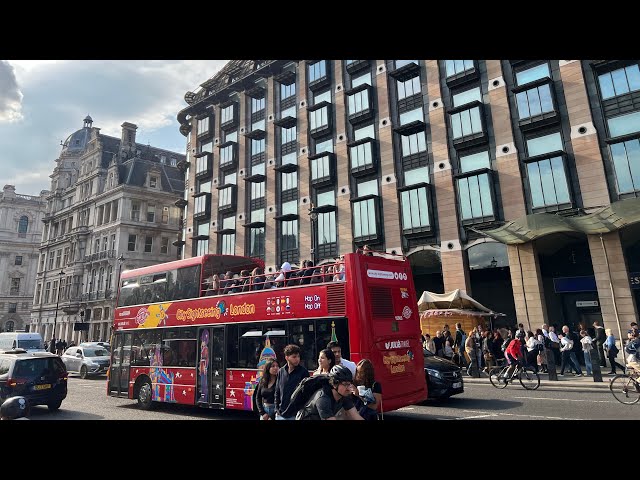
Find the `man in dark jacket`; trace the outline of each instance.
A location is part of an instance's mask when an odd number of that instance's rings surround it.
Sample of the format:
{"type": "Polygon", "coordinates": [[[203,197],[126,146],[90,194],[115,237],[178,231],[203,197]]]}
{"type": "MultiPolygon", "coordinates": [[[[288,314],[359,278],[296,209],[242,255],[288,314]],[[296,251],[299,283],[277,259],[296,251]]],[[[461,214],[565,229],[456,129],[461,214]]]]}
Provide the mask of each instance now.
{"type": "Polygon", "coordinates": [[[459,321],[456,325],[456,330],[454,344],[454,349],[457,349],[457,353],[459,354],[460,364],[462,366],[466,366],[466,363],[464,355],[464,345],[466,338],[466,333],[462,329],[461,323],[459,321]]]}
{"type": "Polygon", "coordinates": [[[597,349],[600,359],[600,367],[606,367],[605,355],[604,350],[604,344],[606,343],[607,337],[604,328],[600,324],[597,320],[592,323],[595,329],[595,340],[597,349]]]}
{"type": "Polygon", "coordinates": [[[304,377],[305,378],[309,376],[308,370],[300,364],[300,346],[293,344],[285,346],[284,353],[287,364],[279,370],[276,379],[276,385],[274,397],[276,420],[294,420],[297,412],[292,412],[286,411],[290,401],[292,393],[304,377]]]}

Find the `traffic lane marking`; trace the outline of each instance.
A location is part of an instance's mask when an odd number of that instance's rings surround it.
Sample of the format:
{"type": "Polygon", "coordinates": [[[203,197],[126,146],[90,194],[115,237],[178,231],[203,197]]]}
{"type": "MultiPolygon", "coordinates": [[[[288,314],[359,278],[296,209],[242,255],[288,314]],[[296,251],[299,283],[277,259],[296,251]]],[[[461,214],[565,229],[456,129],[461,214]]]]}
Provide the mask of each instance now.
{"type": "Polygon", "coordinates": [[[616,404],[619,402],[614,402],[611,400],[595,400],[573,399],[554,398],[546,397],[540,397],[530,396],[532,397],[524,396],[516,396],[512,398],[519,399],[539,400],[560,401],[578,402],[597,403],[609,403],[616,404]]]}

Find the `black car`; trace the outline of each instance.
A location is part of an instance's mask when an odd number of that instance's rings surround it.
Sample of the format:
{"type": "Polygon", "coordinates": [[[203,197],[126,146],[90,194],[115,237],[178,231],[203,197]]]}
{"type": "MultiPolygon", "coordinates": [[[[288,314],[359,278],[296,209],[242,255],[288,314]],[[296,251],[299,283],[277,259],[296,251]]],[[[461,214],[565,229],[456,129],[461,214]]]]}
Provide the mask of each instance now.
{"type": "Polygon", "coordinates": [[[440,399],[447,398],[453,395],[459,394],[464,392],[462,369],[454,363],[444,358],[437,356],[428,350],[423,349],[424,359],[424,367],[428,390],[428,399],[440,399]]]}
{"type": "Polygon", "coordinates": [[[60,408],[62,401],[67,397],[67,382],[68,376],[67,371],[60,357],[52,353],[46,352],[28,352],[22,349],[14,349],[0,353],[0,404],[9,397],[18,396],[26,397],[30,406],[39,405],[47,405],[50,411],[54,411],[60,408]]]}

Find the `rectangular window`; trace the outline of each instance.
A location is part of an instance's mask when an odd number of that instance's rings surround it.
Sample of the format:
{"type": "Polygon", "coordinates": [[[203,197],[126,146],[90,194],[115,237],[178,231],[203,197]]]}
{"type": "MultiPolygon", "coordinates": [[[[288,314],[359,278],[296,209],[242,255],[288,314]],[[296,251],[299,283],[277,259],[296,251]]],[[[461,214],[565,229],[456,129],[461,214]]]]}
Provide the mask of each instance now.
{"type": "Polygon", "coordinates": [[[237,176],[236,172],[233,172],[228,174],[223,177],[223,185],[236,185],[237,183],[237,176]]]}
{"type": "Polygon", "coordinates": [[[295,142],[297,138],[297,131],[296,126],[294,126],[290,128],[282,128],[281,131],[281,145],[284,145],[291,142],[295,142]]]}
{"type": "MultiPolygon", "coordinates": [[[[264,226],[259,228],[250,228],[250,237],[249,256],[252,257],[262,258],[265,254],[265,230],[264,226]]],[[[252,221],[254,221],[253,217],[252,213],[252,221]]]]}
{"type": "Polygon", "coordinates": [[[323,141],[320,141],[316,142],[315,149],[315,153],[318,154],[325,152],[334,152],[333,139],[331,138],[328,139],[323,141]]]}
{"type": "Polygon", "coordinates": [[[422,167],[416,168],[409,170],[404,170],[404,182],[405,186],[409,186],[420,183],[430,183],[429,168],[427,165],[422,167]]]}
{"type": "Polygon", "coordinates": [[[323,245],[337,242],[336,217],[335,212],[327,212],[325,213],[320,213],[317,218],[318,238],[318,244],[323,245]]]}
{"type": "Polygon", "coordinates": [[[476,87],[453,95],[452,98],[454,108],[458,107],[462,105],[476,101],[482,102],[482,96],[481,92],[480,87],[476,87]]]}
{"type": "Polygon", "coordinates": [[[285,191],[297,188],[298,186],[297,171],[287,173],[282,173],[282,191],[285,191]]]}
{"type": "Polygon", "coordinates": [[[599,81],[602,99],[604,100],[628,93],[634,91],[640,90],[640,71],[639,66],[635,64],[599,75],[599,81]]]}
{"type": "Polygon", "coordinates": [[[531,157],[557,151],[564,151],[561,135],[558,131],[555,133],[551,134],[529,139],[526,141],[528,156],[531,157]]]}
{"type": "Polygon", "coordinates": [[[402,156],[407,157],[423,152],[427,150],[426,140],[424,131],[421,131],[414,134],[402,136],[402,156]]]}
{"type": "Polygon", "coordinates": [[[633,133],[640,131],[640,112],[634,112],[607,119],[609,129],[610,137],[616,137],[633,133]]]}
{"type": "MultiPolygon", "coordinates": [[[[296,91],[296,86],[295,82],[288,85],[281,84],[280,89],[281,97],[281,101],[286,99],[295,95],[296,91]]],[[[284,118],[287,115],[283,115],[284,118]]]]}
{"type": "Polygon", "coordinates": [[[152,252],[153,242],[153,236],[145,236],[145,241],[144,252],[146,253],[150,253],[152,252]]]}
{"type": "Polygon", "coordinates": [[[62,249],[60,249],[56,251],[56,268],[60,268],[61,264],[62,254],[62,249]]]}
{"type": "MultiPolygon", "coordinates": [[[[235,255],[235,233],[229,233],[221,235],[221,254],[235,255]]],[[[223,219],[222,224],[223,229],[235,229],[235,216],[230,216],[223,219]]]]}
{"type": "Polygon", "coordinates": [[[519,117],[520,120],[532,117],[554,111],[552,96],[549,84],[544,84],[516,94],[516,100],[519,117]]]}
{"type": "MultiPolygon", "coordinates": [[[[329,113],[328,106],[326,106],[310,112],[309,113],[310,130],[313,131],[322,129],[327,127],[329,122],[329,113]]],[[[283,129],[284,131],[288,129],[283,129]]],[[[290,139],[289,141],[294,141],[290,139]]]]}
{"type": "Polygon", "coordinates": [[[490,185],[490,178],[488,173],[481,174],[457,179],[459,201],[462,220],[476,220],[485,221],[490,220],[493,216],[493,209],[490,185]]]}
{"type": "Polygon", "coordinates": [[[15,296],[19,295],[20,291],[20,288],[21,278],[11,278],[10,289],[10,295],[15,296]]]}
{"type": "Polygon", "coordinates": [[[327,76],[327,68],[325,59],[309,65],[309,84],[322,79],[327,76]]]}
{"type": "Polygon", "coordinates": [[[233,196],[233,186],[232,186],[219,190],[219,207],[222,207],[231,205],[233,196]]]}
{"type": "Polygon", "coordinates": [[[540,79],[547,78],[551,78],[551,76],[548,63],[545,63],[520,71],[516,73],[516,81],[517,85],[522,85],[533,82],[540,79]]]}
{"type": "Polygon", "coordinates": [[[137,235],[133,234],[129,234],[128,241],[128,251],[136,251],[136,245],[137,235]]]}
{"type": "Polygon", "coordinates": [[[370,90],[367,88],[363,89],[365,90],[361,90],[348,96],[348,112],[350,116],[369,110],[371,107],[370,103],[369,94],[370,90]]]}
{"type": "Polygon", "coordinates": [[[194,198],[194,214],[205,215],[207,214],[207,209],[208,203],[210,199],[210,194],[204,194],[194,198]]]}
{"type": "Polygon", "coordinates": [[[479,106],[477,106],[451,115],[451,121],[453,133],[453,138],[455,139],[482,132],[482,125],[479,106]]]}
{"type": "Polygon", "coordinates": [[[50,296],[51,282],[46,282],[45,287],[44,299],[43,303],[49,303],[50,296]]]}
{"type": "Polygon", "coordinates": [[[148,205],[147,208],[147,222],[155,222],[155,205],[148,205]]]}
{"type": "Polygon", "coordinates": [[[421,93],[421,89],[420,76],[417,76],[403,82],[399,81],[398,80],[397,85],[398,101],[408,97],[421,93]]]}
{"type": "Polygon", "coordinates": [[[157,188],[158,181],[158,177],[154,176],[150,176],[149,179],[149,184],[150,188],[157,188]]]}
{"type": "Polygon", "coordinates": [[[266,124],[265,120],[264,119],[253,122],[251,125],[251,131],[261,130],[265,130],[266,124]]]}
{"type": "Polygon", "coordinates": [[[34,300],[34,305],[40,304],[42,289],[42,284],[39,283],[37,286],[36,293],[34,300]]]}
{"type": "Polygon", "coordinates": [[[373,124],[370,125],[368,125],[355,129],[354,127],[354,141],[361,140],[365,138],[369,138],[376,139],[375,132],[375,128],[373,124]]]}
{"type": "Polygon", "coordinates": [[[196,163],[196,169],[195,171],[197,176],[205,176],[209,173],[211,173],[211,154],[206,154],[195,159],[196,163]]]}
{"type": "Polygon", "coordinates": [[[417,65],[419,64],[418,61],[419,60],[395,60],[395,68],[398,69],[402,67],[410,64],[413,63],[417,65]]]}
{"type": "Polygon", "coordinates": [[[402,217],[403,232],[406,234],[421,230],[430,225],[429,214],[429,205],[428,201],[427,188],[423,186],[415,189],[403,191],[401,193],[402,217]]]}
{"type": "Polygon", "coordinates": [[[234,105],[232,104],[222,109],[221,110],[221,124],[224,124],[228,122],[232,122],[234,119],[234,105]]]}
{"type": "Polygon", "coordinates": [[[235,143],[224,147],[220,149],[220,166],[222,167],[233,163],[235,159],[234,157],[235,149],[235,143]]]}
{"type": "Polygon", "coordinates": [[[634,139],[610,145],[610,149],[614,167],[618,192],[621,194],[640,191],[640,139],[634,139]]]}
{"type": "Polygon", "coordinates": [[[474,68],[474,64],[473,60],[446,60],[445,66],[446,72],[446,76],[449,77],[463,72],[474,68]]]}
{"type": "Polygon", "coordinates": [[[298,207],[297,200],[292,200],[294,201],[283,202],[281,208],[282,211],[282,215],[287,215],[291,214],[295,215],[298,214],[298,207]]]}
{"type": "Polygon", "coordinates": [[[54,267],[55,252],[54,251],[50,251],[49,254],[49,270],[53,269],[54,267]]]}
{"type": "Polygon", "coordinates": [[[197,193],[211,193],[211,188],[212,184],[211,180],[207,180],[205,181],[197,181],[197,193]]]}
{"type": "Polygon", "coordinates": [[[208,253],[209,245],[209,239],[204,239],[202,240],[198,240],[196,246],[196,255],[199,256],[204,255],[208,253]]]}
{"type": "Polygon", "coordinates": [[[296,165],[297,163],[297,156],[296,152],[291,152],[293,153],[287,154],[282,156],[281,161],[281,165],[293,164],[296,165]]]}
{"type": "Polygon", "coordinates": [[[405,125],[415,121],[424,121],[424,117],[422,108],[418,108],[413,110],[400,114],[400,125],[405,125]]]}
{"type": "Polygon", "coordinates": [[[311,177],[312,180],[317,180],[323,178],[329,177],[331,175],[330,166],[330,161],[331,157],[327,154],[322,157],[313,159],[310,161],[311,177]]]}
{"type": "Polygon", "coordinates": [[[213,140],[211,139],[204,142],[198,142],[199,148],[198,154],[199,153],[206,153],[204,152],[212,153],[213,151],[213,140]]]}
{"type": "Polygon", "coordinates": [[[209,116],[204,118],[200,119],[197,120],[197,135],[199,136],[204,134],[208,134],[210,130],[210,120],[209,116]]]}
{"type": "Polygon", "coordinates": [[[135,221],[139,221],[140,219],[140,212],[141,206],[139,201],[132,201],[131,206],[130,219],[135,221]]]}
{"type": "Polygon", "coordinates": [[[319,93],[314,93],[313,96],[313,105],[316,105],[324,101],[331,103],[331,90],[326,90],[326,91],[319,93]]]}
{"type": "Polygon", "coordinates": [[[473,154],[464,156],[460,156],[459,160],[460,164],[460,173],[465,173],[486,168],[487,169],[491,168],[490,163],[490,159],[488,151],[484,151],[473,154]]]}
{"type": "Polygon", "coordinates": [[[298,250],[298,220],[292,220],[290,221],[285,221],[281,222],[281,234],[280,243],[281,249],[283,256],[285,253],[283,252],[290,252],[298,250]]]}
{"type": "Polygon", "coordinates": [[[552,158],[542,160],[535,162],[527,163],[527,171],[531,195],[532,207],[537,208],[565,204],[570,202],[569,190],[565,172],[563,159],[560,155],[552,158]]]}
{"type": "Polygon", "coordinates": [[[265,196],[265,182],[260,182],[256,183],[255,182],[251,183],[251,200],[255,200],[257,199],[264,198],[265,196]]]}
{"type": "Polygon", "coordinates": [[[354,234],[354,238],[372,237],[377,235],[376,213],[376,203],[373,198],[368,198],[370,199],[353,202],[354,234]]]}
{"type": "Polygon", "coordinates": [[[18,254],[15,258],[14,265],[22,265],[23,256],[18,256],[18,254]]]}
{"type": "Polygon", "coordinates": [[[371,74],[372,73],[368,72],[364,74],[357,77],[352,77],[351,82],[351,87],[354,88],[361,85],[366,84],[372,86],[372,79],[371,74]]]}
{"type": "Polygon", "coordinates": [[[40,265],[39,270],[40,272],[44,271],[45,267],[46,258],[46,254],[41,254],[40,257],[40,265]]]}
{"type": "Polygon", "coordinates": [[[265,152],[265,139],[255,140],[257,139],[251,139],[251,154],[252,156],[260,154],[265,152]]]}
{"type": "Polygon", "coordinates": [[[252,96],[251,101],[251,113],[256,113],[260,111],[265,109],[265,99],[264,97],[260,98],[253,98],[252,96]]]}
{"type": "Polygon", "coordinates": [[[8,313],[17,313],[17,303],[11,302],[9,302],[8,307],[8,313]]]}
{"type": "Polygon", "coordinates": [[[364,167],[371,166],[373,162],[373,143],[370,141],[368,141],[349,148],[349,155],[351,162],[351,169],[360,168],[364,167]]]}

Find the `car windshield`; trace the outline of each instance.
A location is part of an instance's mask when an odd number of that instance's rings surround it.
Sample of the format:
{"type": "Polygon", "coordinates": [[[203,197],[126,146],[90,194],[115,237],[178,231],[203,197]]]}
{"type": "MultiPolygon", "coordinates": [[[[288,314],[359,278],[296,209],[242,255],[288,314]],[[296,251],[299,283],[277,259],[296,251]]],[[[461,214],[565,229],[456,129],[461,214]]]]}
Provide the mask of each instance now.
{"type": "Polygon", "coordinates": [[[98,357],[109,356],[109,354],[106,349],[99,347],[101,348],[84,348],[84,355],[87,357],[98,357]]]}
{"type": "Polygon", "coordinates": [[[18,361],[15,366],[13,376],[21,378],[31,378],[36,376],[40,376],[45,374],[48,366],[49,360],[48,358],[39,358],[35,359],[22,360],[18,361]]]}
{"type": "Polygon", "coordinates": [[[19,343],[18,344],[19,348],[28,349],[38,349],[42,348],[41,343],[39,339],[22,339],[17,342],[19,343]]]}

